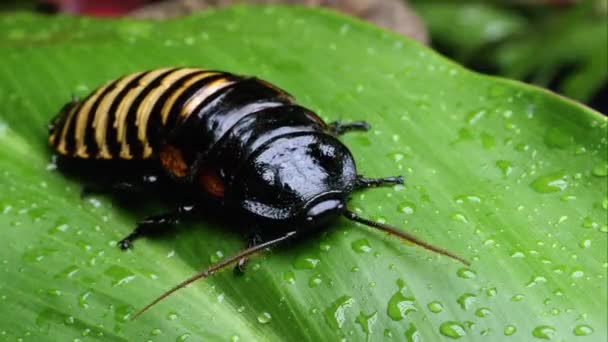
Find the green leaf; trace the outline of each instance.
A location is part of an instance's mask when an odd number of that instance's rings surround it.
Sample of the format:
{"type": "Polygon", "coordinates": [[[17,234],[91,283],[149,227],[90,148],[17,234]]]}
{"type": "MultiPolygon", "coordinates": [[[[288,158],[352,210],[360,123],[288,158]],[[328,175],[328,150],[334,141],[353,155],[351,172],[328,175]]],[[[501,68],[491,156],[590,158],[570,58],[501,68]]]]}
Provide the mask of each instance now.
{"type": "Polygon", "coordinates": [[[494,53],[502,75],[519,78],[530,77],[533,83],[546,86],[560,77],[563,77],[556,89],[570,97],[582,101],[588,101],[596,93],[598,89],[608,81],[608,72],[606,64],[608,57],[608,32],[606,28],[608,24],[608,17],[594,12],[589,8],[582,5],[562,14],[547,18],[542,24],[530,28],[524,36],[505,43],[498,47],[494,53]]]}
{"type": "Polygon", "coordinates": [[[524,16],[514,11],[506,10],[494,4],[486,2],[462,2],[420,1],[415,3],[416,10],[423,18],[431,33],[433,44],[443,46],[450,49],[459,60],[468,62],[476,58],[476,54],[480,54],[484,48],[520,33],[524,31],[529,23],[524,16]]]}
{"type": "Polygon", "coordinates": [[[195,340],[279,341],[284,340],[382,340],[391,335],[395,340],[488,340],[577,339],[584,334],[597,341],[606,340],[607,212],[607,120],[598,113],[541,89],[470,72],[418,44],[347,17],[303,8],[236,7],[166,22],[16,15],[0,17],[0,213],[0,337],[7,340],[195,340]],[[386,221],[473,261],[470,268],[342,219],[317,237],[254,259],[242,278],[225,271],[178,292],[133,322],[128,316],[169,287],[243,246],[243,238],[217,221],[207,220],[187,225],[165,238],[140,240],[133,251],[123,253],[114,246],[146,212],[129,210],[105,195],[81,200],[80,184],[55,171],[46,141],[46,123],[73,94],[83,96],[108,80],[128,72],[167,65],[190,65],[255,75],[280,85],[328,120],[368,119],[374,129],[367,134],[353,133],[342,138],[355,155],[360,172],[370,176],[405,175],[407,185],[356,193],[349,206],[374,219],[386,221]]]}

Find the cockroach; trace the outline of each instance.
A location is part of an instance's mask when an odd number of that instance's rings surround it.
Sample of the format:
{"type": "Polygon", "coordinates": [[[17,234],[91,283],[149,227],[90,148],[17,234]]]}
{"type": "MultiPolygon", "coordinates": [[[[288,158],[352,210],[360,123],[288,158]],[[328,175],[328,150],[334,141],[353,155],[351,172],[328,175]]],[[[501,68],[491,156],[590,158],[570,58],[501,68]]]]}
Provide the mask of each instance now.
{"type": "Polygon", "coordinates": [[[145,175],[136,180],[122,180],[121,186],[146,188],[164,179],[177,186],[182,185],[195,195],[193,203],[180,204],[175,211],[145,218],[117,245],[122,249],[130,249],[135,239],[176,224],[185,217],[213,203],[235,216],[242,217],[257,228],[250,235],[248,247],[184,281],[162,295],[138,312],[136,317],[178,289],[234,264],[241,269],[252,255],[299,237],[327,229],[331,220],[342,217],[381,231],[467,264],[466,260],[444,249],[432,245],[394,227],[361,217],[346,207],[349,195],[355,191],[377,186],[403,184],[403,177],[367,178],[357,173],[354,159],[349,149],[336,138],[349,131],[368,131],[369,125],[364,121],[326,123],[312,111],[296,103],[293,96],[273,84],[254,77],[246,77],[219,71],[180,67],[157,69],[129,74],[107,83],[82,100],[75,99],[64,106],[49,125],[49,144],[60,157],[75,161],[100,160],[108,163],[148,161],[158,166],[161,174],[145,175]]]}

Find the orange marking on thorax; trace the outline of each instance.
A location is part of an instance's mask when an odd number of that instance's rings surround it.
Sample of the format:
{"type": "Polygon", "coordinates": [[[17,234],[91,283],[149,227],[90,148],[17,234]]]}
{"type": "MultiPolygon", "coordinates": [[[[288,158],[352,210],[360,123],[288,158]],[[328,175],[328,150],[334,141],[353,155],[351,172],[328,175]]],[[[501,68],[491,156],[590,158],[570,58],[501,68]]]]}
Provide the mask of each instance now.
{"type": "Polygon", "coordinates": [[[184,159],[182,152],[177,147],[170,145],[166,145],[161,148],[159,153],[160,159],[162,166],[177,178],[181,178],[185,177],[188,173],[189,169],[188,165],[184,159]]]}
{"type": "Polygon", "coordinates": [[[225,189],[224,183],[217,173],[213,169],[207,168],[203,168],[199,175],[199,183],[207,193],[213,196],[218,197],[224,197],[225,189]]]}

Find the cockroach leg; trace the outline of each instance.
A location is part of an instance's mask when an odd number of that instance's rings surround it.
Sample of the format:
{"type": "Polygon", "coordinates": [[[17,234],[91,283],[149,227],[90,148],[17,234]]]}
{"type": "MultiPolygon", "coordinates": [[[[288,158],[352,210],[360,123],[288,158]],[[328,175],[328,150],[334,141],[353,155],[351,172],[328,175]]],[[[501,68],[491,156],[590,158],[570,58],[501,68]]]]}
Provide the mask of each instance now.
{"type": "Polygon", "coordinates": [[[388,177],[380,178],[367,178],[360,175],[356,178],[355,189],[358,190],[364,189],[368,188],[390,185],[399,185],[404,183],[404,179],[403,176],[388,177]]]}
{"type": "Polygon", "coordinates": [[[328,124],[330,132],[337,136],[344,134],[351,131],[367,131],[370,129],[370,125],[364,121],[356,121],[348,123],[344,123],[339,121],[335,121],[328,124]]]}
{"type": "MultiPolygon", "coordinates": [[[[263,239],[262,238],[258,232],[254,231],[249,235],[248,239],[247,248],[251,248],[259,244],[263,243],[263,239]]],[[[238,275],[240,275],[244,274],[245,270],[246,267],[249,260],[249,257],[245,257],[241,259],[240,259],[237,264],[234,268],[234,273],[238,275]]]]}
{"type": "Polygon", "coordinates": [[[151,216],[139,221],[135,229],[131,233],[121,240],[117,244],[120,249],[125,250],[132,248],[135,240],[142,237],[155,235],[161,233],[178,224],[181,220],[190,216],[195,210],[195,206],[191,205],[184,205],[177,208],[175,211],[159,215],[151,216]]]}

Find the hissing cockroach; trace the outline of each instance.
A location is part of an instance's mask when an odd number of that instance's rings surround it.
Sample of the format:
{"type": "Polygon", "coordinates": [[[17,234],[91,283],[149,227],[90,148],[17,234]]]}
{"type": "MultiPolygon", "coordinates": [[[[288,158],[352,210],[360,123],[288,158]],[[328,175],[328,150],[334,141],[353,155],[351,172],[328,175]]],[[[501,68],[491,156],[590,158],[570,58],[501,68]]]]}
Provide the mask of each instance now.
{"type": "Polygon", "coordinates": [[[329,221],[340,216],[414,243],[424,248],[466,263],[464,259],[390,226],[363,218],[345,208],[348,197],[354,191],[376,186],[403,183],[403,177],[367,178],[358,174],[352,154],[336,137],[351,130],[369,130],[368,124],[362,121],[347,123],[334,122],[327,124],[312,111],[296,104],[293,97],[284,90],[257,78],[238,76],[230,73],[192,68],[162,68],[129,74],[100,87],[82,101],[74,100],[65,105],[49,126],[49,143],[58,155],[76,162],[89,159],[105,160],[109,163],[129,161],[134,164],[146,160],[157,164],[164,174],[142,176],[136,181],[127,179],[120,182],[123,187],[147,187],[164,178],[177,186],[182,185],[195,195],[195,203],[182,203],[174,212],[146,218],[127,236],[117,244],[123,249],[130,248],[134,239],[175,224],[182,218],[212,203],[218,204],[229,213],[243,218],[254,228],[247,248],[199,273],[168,291],[142,310],[137,315],[178,289],[235,263],[242,268],[248,257],[265,249],[328,227],[329,221]]]}

